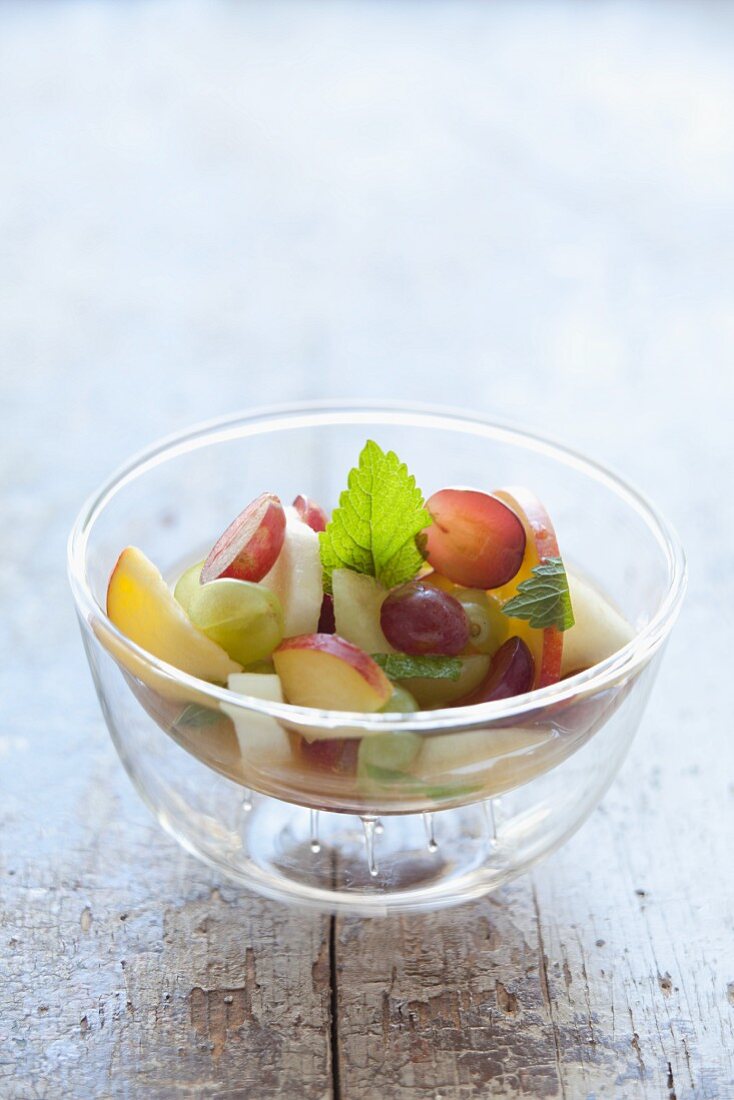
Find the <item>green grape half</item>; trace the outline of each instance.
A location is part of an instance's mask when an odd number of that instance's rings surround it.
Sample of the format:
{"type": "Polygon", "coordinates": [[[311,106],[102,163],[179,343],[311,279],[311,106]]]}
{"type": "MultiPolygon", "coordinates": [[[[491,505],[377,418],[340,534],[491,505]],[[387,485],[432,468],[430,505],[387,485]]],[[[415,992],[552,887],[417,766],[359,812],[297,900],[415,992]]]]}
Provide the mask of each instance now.
{"type": "Polygon", "coordinates": [[[417,701],[409,691],[399,685],[394,684],[392,694],[388,700],[380,710],[384,712],[412,713],[419,709],[417,701]]]}
{"type": "Polygon", "coordinates": [[[469,620],[470,628],[469,644],[474,652],[493,655],[507,638],[510,626],[508,618],[502,611],[499,602],[480,589],[472,589],[455,587],[450,594],[461,603],[469,620]]]}
{"type": "Polygon", "coordinates": [[[232,659],[246,665],[267,659],[283,638],[283,615],[280,602],[275,594],[263,586],[256,583],[231,579],[218,579],[203,585],[198,584],[189,597],[187,611],[192,623],[223,648],[232,659]]]}
{"type": "Polygon", "coordinates": [[[204,561],[204,559],[189,568],[181,575],[176,583],[174,590],[174,597],[179,604],[188,615],[189,606],[193,595],[201,586],[200,581],[200,576],[204,561]]]}
{"type": "Polygon", "coordinates": [[[421,739],[419,735],[411,732],[410,731],[371,735],[363,738],[360,744],[358,755],[358,774],[365,774],[371,779],[389,782],[406,776],[421,747],[421,739]]]}
{"type": "MultiPolygon", "coordinates": [[[[409,769],[420,751],[421,741],[419,735],[406,731],[372,735],[363,738],[358,751],[357,774],[370,785],[383,786],[410,778],[409,769]]],[[[418,704],[410,692],[398,685],[393,685],[393,693],[387,703],[381,708],[381,712],[410,713],[418,710],[418,704]]]]}

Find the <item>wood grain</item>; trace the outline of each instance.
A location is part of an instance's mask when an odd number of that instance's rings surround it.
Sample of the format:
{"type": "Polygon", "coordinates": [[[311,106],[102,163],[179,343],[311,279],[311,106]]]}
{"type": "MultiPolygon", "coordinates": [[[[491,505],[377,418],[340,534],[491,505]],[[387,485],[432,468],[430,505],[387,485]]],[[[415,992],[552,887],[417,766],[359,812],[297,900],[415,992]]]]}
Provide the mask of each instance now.
{"type": "MultiPolygon", "coordinates": [[[[725,916],[702,918],[700,902],[685,889],[673,898],[658,898],[647,877],[629,880],[632,863],[616,825],[602,811],[598,815],[605,859],[595,873],[590,828],[545,868],[482,901],[453,912],[368,923],[352,919],[338,920],[336,941],[340,1071],[345,1096],[381,1095],[399,1100],[422,1094],[457,1100],[477,1096],[512,1098],[534,1096],[647,1098],[729,1096],[734,1078],[734,1017],[724,976],[731,969],[732,949],[725,916]],[[606,878],[627,883],[627,894],[617,891],[611,908],[603,886],[606,878]],[[690,938],[679,935],[686,926],[696,930],[690,938]],[[632,881],[648,882],[648,888],[630,886],[632,881]]],[[[732,912],[728,889],[723,912],[732,912]]]]}
{"type": "Polygon", "coordinates": [[[731,503],[732,315],[734,140],[734,8],[724,4],[443,2],[185,4],[175,14],[164,3],[10,3],[0,6],[0,470],[0,1087],[2,1099],[343,1097],[347,1100],[500,1097],[727,1100],[734,1095],[734,742],[729,698],[734,514],[731,503]],[[615,466],[645,489],[678,524],[691,561],[691,591],[637,741],[614,787],[581,832],[546,864],[500,893],[456,912],[374,922],[294,913],[229,886],[174,847],[145,813],[115,758],[85,666],[63,568],[65,536],[83,497],[126,456],[160,435],[240,406],[323,396],[403,397],[465,406],[547,431],[615,466]]]}
{"type": "Polygon", "coordinates": [[[166,1098],[181,1095],[234,1098],[297,1095],[316,1099],[331,1095],[328,1027],[330,995],[328,919],[300,916],[223,885],[155,835],[142,847],[111,850],[107,821],[97,821],[98,835],[89,834],[79,882],[72,867],[57,867],[49,886],[19,883],[21,851],[4,873],[16,881],[2,893],[2,1020],[0,1027],[0,1095],[9,1100],[69,1096],[166,1098]],[[111,864],[97,865],[95,845],[101,840],[111,864]]]}

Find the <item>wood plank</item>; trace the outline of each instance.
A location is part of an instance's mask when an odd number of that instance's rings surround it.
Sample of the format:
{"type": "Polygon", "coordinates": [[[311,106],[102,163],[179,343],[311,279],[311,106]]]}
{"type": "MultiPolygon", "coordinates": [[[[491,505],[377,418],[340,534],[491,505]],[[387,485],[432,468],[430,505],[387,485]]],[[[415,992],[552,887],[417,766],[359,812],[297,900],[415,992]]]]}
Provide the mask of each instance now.
{"type": "Polygon", "coordinates": [[[542,973],[537,920],[531,891],[525,883],[505,888],[501,893],[456,911],[367,922],[343,918],[337,922],[336,951],[337,958],[340,1077],[345,1097],[362,1098],[378,1095],[402,1100],[421,1095],[455,1099],[478,1096],[557,1095],[558,1065],[553,1018],[542,973]]]}
{"type": "Polygon", "coordinates": [[[734,943],[731,926],[734,886],[728,868],[731,833],[727,826],[732,790],[727,777],[715,775],[721,757],[714,751],[694,765],[695,740],[672,755],[655,752],[671,736],[665,706],[681,709],[677,696],[656,692],[645,731],[609,795],[579,834],[549,862],[497,894],[454,912],[369,922],[338,919],[335,939],[338,987],[339,1071],[346,1097],[380,1096],[402,1100],[423,1093],[453,1100],[477,1096],[512,1098],[531,1096],[717,1099],[734,1093],[734,943]],[[706,812],[712,791],[724,817],[706,812]],[[711,867],[725,872],[711,881],[711,867]]]}
{"type": "Polygon", "coordinates": [[[134,1098],[191,1095],[203,1097],[301,1096],[318,1100],[331,1096],[329,1037],[329,918],[303,915],[219,883],[219,879],[145,825],[125,827],[113,818],[122,811],[122,800],[114,798],[106,814],[87,813],[83,843],[73,827],[74,846],[56,868],[40,870],[33,840],[27,846],[3,821],[9,846],[4,848],[0,964],[0,1092],[5,1100],[58,1096],[134,1098]]]}

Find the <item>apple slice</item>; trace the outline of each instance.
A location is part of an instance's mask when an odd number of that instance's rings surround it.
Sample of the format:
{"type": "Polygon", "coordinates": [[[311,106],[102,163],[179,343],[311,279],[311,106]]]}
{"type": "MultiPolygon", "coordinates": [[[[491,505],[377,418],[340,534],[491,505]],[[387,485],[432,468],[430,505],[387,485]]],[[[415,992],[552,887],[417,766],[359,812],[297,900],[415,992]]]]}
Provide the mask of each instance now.
{"type": "Polygon", "coordinates": [[[422,708],[448,707],[477,688],[486,677],[490,666],[490,656],[482,654],[477,654],[458,658],[461,662],[461,671],[457,680],[417,677],[402,679],[401,684],[416,700],[422,708]]]}
{"type": "Polygon", "coordinates": [[[373,577],[343,568],[333,570],[332,584],[336,633],[370,654],[395,652],[382,631],[380,619],[382,605],[389,592],[373,577]]]}
{"type": "Polygon", "coordinates": [[[514,788],[546,771],[558,762],[558,751],[555,746],[552,728],[544,729],[514,726],[509,728],[491,728],[468,732],[459,732],[424,738],[419,757],[412,767],[412,773],[428,786],[439,785],[448,789],[465,786],[469,783],[482,789],[482,797],[488,797],[514,788]]]}
{"type": "Polygon", "coordinates": [[[635,634],[632,627],[616,608],[588,581],[573,571],[569,571],[568,578],[575,623],[573,627],[565,633],[561,671],[562,676],[590,667],[609,657],[630,642],[635,634]]]}
{"type": "Polygon", "coordinates": [[[282,548],[286,523],[284,509],[278,497],[271,493],[263,493],[248,505],[245,509],[229,526],[220,537],[210,552],[202,569],[200,578],[202,585],[216,579],[229,578],[259,583],[272,568],[277,560],[282,548]]]}
{"type": "Polygon", "coordinates": [[[131,546],[123,550],[111,574],[107,594],[107,614],[116,627],[131,640],[158,658],[191,675],[207,680],[224,683],[230,673],[239,672],[241,666],[230,658],[224,650],[195,627],[173,596],[158,570],[140,550],[131,546]]]}
{"type": "MultiPolygon", "coordinates": [[[[292,765],[293,757],[289,736],[276,720],[266,715],[251,712],[222,702],[220,706],[233,722],[242,754],[243,768],[253,767],[261,771],[292,765]]],[[[280,678],[275,674],[249,673],[239,673],[228,676],[228,690],[257,698],[280,703],[284,701],[280,678]]]]}
{"type": "Polygon", "coordinates": [[[360,741],[357,737],[348,739],[337,737],[332,733],[329,737],[324,730],[324,737],[310,741],[303,737],[299,739],[299,753],[303,766],[330,775],[345,777],[355,777],[360,741]]]}
{"type": "Polygon", "coordinates": [[[325,709],[370,713],[381,709],[392,695],[392,686],[385,674],[368,654],[337,634],[320,634],[314,633],[286,639],[273,654],[273,660],[288,702],[296,705],[325,709]]]}
{"type": "Polygon", "coordinates": [[[282,550],[272,569],[263,578],[261,583],[275,593],[280,601],[284,618],[284,634],[286,638],[315,632],[318,626],[323,596],[321,563],[318,536],[316,532],[299,518],[294,509],[287,507],[285,532],[282,550]]]}
{"type": "Polygon", "coordinates": [[[328,523],[328,517],[323,508],[311,499],[303,495],[298,495],[293,502],[293,506],[301,520],[317,533],[325,530],[328,523]]]}
{"type": "MultiPolygon", "coordinates": [[[[519,584],[531,578],[533,568],[550,558],[560,556],[558,544],[550,517],[539,499],[530,491],[520,486],[495,491],[495,496],[507,503],[519,517],[525,529],[526,537],[525,551],[520,569],[509,583],[493,591],[493,595],[504,603],[515,595],[519,584]]],[[[527,645],[533,657],[535,668],[535,676],[532,688],[536,689],[555,683],[560,679],[564,641],[564,633],[554,627],[536,629],[523,620],[511,619],[511,629],[513,634],[520,637],[527,645]]]]}

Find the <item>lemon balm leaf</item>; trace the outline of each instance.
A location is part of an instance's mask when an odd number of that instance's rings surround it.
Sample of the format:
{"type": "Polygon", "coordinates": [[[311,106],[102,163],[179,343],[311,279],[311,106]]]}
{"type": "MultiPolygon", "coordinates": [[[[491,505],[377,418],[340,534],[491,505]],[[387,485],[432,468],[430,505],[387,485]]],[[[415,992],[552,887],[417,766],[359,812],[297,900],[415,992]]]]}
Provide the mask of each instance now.
{"type": "Polygon", "coordinates": [[[212,725],[220,720],[221,716],[221,712],[202,705],[192,703],[185,708],[176,720],[176,724],[195,729],[203,728],[212,725]]]}
{"type": "Polygon", "coordinates": [[[412,655],[400,653],[373,654],[373,659],[383,670],[390,680],[399,680],[418,677],[424,678],[458,680],[462,669],[462,663],[460,659],[441,655],[412,655]]]}
{"type": "Polygon", "coordinates": [[[502,606],[503,613],[509,617],[527,621],[531,627],[541,629],[554,627],[562,632],[575,625],[567,576],[561,557],[553,557],[546,560],[532,569],[532,576],[518,585],[517,594],[502,606]]]}
{"type": "Polygon", "coordinates": [[[374,441],[368,440],[360,454],[358,465],[349,472],[348,488],[343,492],[326,530],[319,534],[325,591],[331,592],[331,579],[334,568],[345,568],[376,577],[385,587],[390,588],[414,578],[424,561],[415,539],[433,521],[424,507],[424,498],[412,475],[393,451],[384,452],[374,441]]]}

